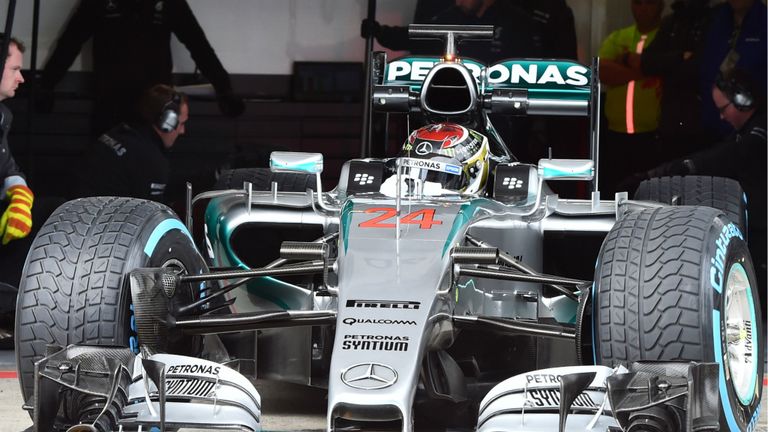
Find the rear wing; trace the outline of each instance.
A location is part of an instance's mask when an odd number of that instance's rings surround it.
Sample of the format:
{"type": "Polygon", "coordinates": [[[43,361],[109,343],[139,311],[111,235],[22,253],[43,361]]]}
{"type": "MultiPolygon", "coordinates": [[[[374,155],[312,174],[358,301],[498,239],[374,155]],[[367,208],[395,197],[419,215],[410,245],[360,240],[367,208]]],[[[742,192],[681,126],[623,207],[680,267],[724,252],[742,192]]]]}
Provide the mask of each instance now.
{"type": "MultiPolygon", "coordinates": [[[[476,60],[467,58],[455,61],[466,67],[475,79],[485,108],[490,108],[494,113],[509,114],[589,116],[593,93],[593,70],[576,62],[565,60],[510,59],[488,66],[476,60]]],[[[379,90],[395,90],[401,94],[407,86],[407,92],[418,93],[428,72],[436,65],[446,61],[441,57],[407,56],[385,64],[381,76],[380,84],[374,86],[379,90]]],[[[376,53],[379,57],[385,53],[376,53]]]]}

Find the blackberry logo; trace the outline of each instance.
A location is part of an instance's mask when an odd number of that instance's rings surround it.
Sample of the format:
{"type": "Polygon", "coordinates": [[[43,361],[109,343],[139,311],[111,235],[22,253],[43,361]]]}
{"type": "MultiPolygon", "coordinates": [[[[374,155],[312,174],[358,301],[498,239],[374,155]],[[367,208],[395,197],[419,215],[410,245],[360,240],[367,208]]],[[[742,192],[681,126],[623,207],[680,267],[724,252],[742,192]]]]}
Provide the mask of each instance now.
{"type": "Polygon", "coordinates": [[[372,184],[376,178],[372,175],[371,175],[364,173],[356,173],[353,179],[353,182],[357,183],[362,186],[372,184]]]}
{"type": "Polygon", "coordinates": [[[516,177],[505,177],[503,180],[502,185],[508,187],[508,189],[517,189],[522,188],[523,184],[523,180],[515,178],[516,177]]]}

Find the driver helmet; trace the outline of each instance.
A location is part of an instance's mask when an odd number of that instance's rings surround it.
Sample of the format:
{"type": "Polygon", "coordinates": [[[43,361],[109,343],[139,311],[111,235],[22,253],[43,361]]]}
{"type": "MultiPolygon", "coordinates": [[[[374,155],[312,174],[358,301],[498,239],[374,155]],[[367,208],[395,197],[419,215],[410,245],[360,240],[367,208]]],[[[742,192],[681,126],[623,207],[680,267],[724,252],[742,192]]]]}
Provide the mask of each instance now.
{"type": "Polygon", "coordinates": [[[477,194],[484,190],[489,170],[489,144],[486,136],[460,125],[451,123],[436,123],[419,128],[410,134],[399,155],[402,161],[401,165],[406,167],[404,173],[411,177],[420,177],[422,181],[440,183],[443,189],[469,194],[477,194]]]}

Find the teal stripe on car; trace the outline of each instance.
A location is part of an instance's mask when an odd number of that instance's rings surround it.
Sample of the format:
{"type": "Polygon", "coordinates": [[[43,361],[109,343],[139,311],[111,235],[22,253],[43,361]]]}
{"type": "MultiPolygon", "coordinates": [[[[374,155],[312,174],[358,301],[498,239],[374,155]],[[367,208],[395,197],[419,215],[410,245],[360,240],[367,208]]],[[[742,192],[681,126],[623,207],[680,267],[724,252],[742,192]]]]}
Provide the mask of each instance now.
{"type": "Polygon", "coordinates": [[[559,170],[547,167],[544,167],[542,173],[543,177],[553,178],[558,177],[585,176],[592,175],[592,170],[590,169],[579,172],[573,171],[567,171],[559,170]]]}
{"type": "Polygon", "coordinates": [[[488,200],[484,198],[474,199],[469,202],[462,205],[455,218],[450,232],[444,244],[441,256],[445,256],[445,254],[450,248],[458,234],[463,228],[474,216],[476,212],[480,209],[480,205],[488,200]]]}
{"type": "Polygon", "coordinates": [[[271,167],[282,169],[287,169],[305,172],[308,173],[318,173],[318,164],[315,162],[309,162],[298,164],[282,164],[272,161],[271,163],[271,167]]]}
{"type": "Polygon", "coordinates": [[[351,222],[352,214],[352,210],[354,206],[351,200],[348,200],[344,205],[341,211],[340,220],[340,224],[343,246],[344,244],[344,253],[346,254],[348,246],[349,234],[351,222]]]}

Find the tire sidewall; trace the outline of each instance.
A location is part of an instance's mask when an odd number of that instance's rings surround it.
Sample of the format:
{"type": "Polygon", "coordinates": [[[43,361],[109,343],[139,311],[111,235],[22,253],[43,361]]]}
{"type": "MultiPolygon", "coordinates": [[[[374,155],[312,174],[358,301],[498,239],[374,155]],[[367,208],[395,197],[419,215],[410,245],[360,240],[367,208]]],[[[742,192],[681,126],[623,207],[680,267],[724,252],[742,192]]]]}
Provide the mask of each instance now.
{"type": "Polygon", "coordinates": [[[725,424],[732,430],[753,430],[759,414],[762,386],[761,378],[764,372],[764,357],[765,347],[760,346],[764,332],[758,306],[755,272],[744,240],[745,236],[735,223],[719,217],[714,220],[710,228],[705,252],[702,256],[702,288],[708,291],[710,295],[704,295],[705,304],[703,310],[708,312],[702,322],[711,329],[709,338],[705,338],[705,355],[712,356],[707,359],[719,363],[719,384],[721,403],[721,422],[725,424]],[[750,286],[748,293],[751,297],[751,307],[754,342],[752,347],[753,361],[757,362],[753,398],[748,406],[743,405],[737,396],[727,364],[726,313],[726,278],[734,264],[741,264],[748,275],[750,286]]]}

